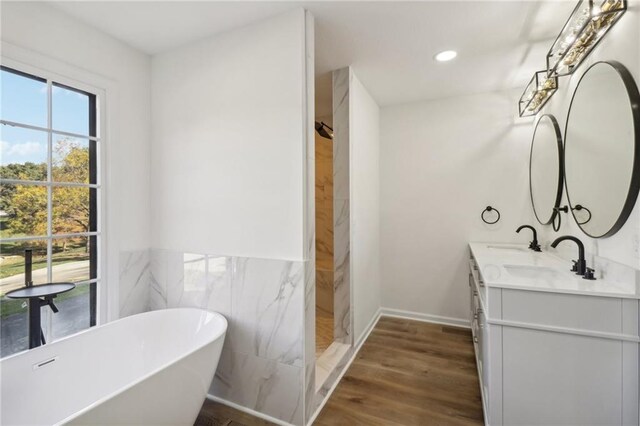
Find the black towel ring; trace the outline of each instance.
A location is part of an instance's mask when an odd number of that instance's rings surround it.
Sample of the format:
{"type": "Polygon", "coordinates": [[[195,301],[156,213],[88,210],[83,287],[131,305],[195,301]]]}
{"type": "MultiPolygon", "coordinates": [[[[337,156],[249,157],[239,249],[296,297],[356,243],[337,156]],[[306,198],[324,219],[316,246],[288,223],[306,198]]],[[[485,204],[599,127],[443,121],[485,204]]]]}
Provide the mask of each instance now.
{"type": "Polygon", "coordinates": [[[499,211],[491,206],[487,206],[481,215],[481,219],[486,223],[489,224],[493,224],[497,223],[500,219],[501,216],[499,211]],[[489,221],[485,219],[485,213],[489,212],[493,212],[491,211],[495,211],[497,215],[497,217],[495,221],[489,221]]]}
{"type": "Polygon", "coordinates": [[[577,225],[583,225],[587,223],[591,220],[592,216],[592,215],[589,209],[579,204],[576,205],[576,206],[571,209],[574,210],[579,211],[584,210],[588,213],[588,217],[586,221],[581,222],[575,221],[579,224],[577,225]]]}

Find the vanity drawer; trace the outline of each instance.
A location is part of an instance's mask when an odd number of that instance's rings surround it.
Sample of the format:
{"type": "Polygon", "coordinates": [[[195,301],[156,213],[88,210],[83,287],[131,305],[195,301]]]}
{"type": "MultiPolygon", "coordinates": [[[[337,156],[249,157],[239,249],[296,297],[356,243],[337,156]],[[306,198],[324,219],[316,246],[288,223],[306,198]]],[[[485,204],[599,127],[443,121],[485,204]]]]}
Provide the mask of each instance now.
{"type": "Polygon", "coordinates": [[[623,329],[622,318],[622,308],[621,299],[613,298],[543,292],[525,291],[502,289],[502,319],[506,321],[586,331],[610,333],[621,333],[623,329]]]}

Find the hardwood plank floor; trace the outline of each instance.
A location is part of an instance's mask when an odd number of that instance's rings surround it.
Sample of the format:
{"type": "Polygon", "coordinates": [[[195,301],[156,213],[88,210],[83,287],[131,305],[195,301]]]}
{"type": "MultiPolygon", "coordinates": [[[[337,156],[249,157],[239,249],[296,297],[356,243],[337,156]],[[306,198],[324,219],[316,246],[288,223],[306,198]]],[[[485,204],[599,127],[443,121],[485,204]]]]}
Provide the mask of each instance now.
{"type": "Polygon", "coordinates": [[[314,423],[319,426],[352,425],[483,425],[482,405],[470,331],[465,329],[394,318],[382,317],[373,330],[352,364],[314,423]]]}
{"type": "MultiPolygon", "coordinates": [[[[483,425],[482,405],[470,331],[465,329],[394,318],[382,317],[371,333],[352,364],[314,423],[318,426],[401,426],[458,425],[483,425]]],[[[194,426],[272,426],[272,423],[207,399],[194,426]]]]}
{"type": "Polygon", "coordinates": [[[209,400],[205,400],[194,426],[275,426],[275,424],[219,403],[209,400]]]}

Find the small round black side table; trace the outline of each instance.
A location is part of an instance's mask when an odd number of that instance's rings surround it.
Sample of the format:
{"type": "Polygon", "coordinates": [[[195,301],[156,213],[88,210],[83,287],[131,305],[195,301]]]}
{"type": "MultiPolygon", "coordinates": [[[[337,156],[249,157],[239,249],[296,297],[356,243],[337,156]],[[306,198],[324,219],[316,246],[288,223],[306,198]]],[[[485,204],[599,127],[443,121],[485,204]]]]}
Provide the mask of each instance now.
{"type": "Polygon", "coordinates": [[[50,306],[54,313],[58,313],[58,308],[54,305],[53,300],[58,294],[64,293],[75,289],[75,284],[67,282],[61,283],[52,283],[23,287],[6,293],[5,296],[14,299],[28,299],[29,303],[29,349],[34,348],[46,343],[43,332],[41,328],[41,307],[46,305],[50,306]]]}

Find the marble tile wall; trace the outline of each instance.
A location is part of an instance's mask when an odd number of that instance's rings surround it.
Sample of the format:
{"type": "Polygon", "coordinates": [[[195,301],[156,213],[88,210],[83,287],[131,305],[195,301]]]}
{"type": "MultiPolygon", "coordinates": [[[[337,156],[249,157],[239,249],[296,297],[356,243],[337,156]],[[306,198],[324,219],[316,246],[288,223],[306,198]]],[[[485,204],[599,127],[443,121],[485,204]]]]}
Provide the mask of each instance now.
{"type": "Polygon", "coordinates": [[[317,409],[325,398],[328,396],[329,392],[333,386],[339,379],[342,372],[347,366],[349,361],[355,352],[355,349],[353,345],[340,344],[336,342],[334,345],[340,345],[334,353],[327,354],[334,358],[330,361],[331,367],[325,371],[326,377],[321,385],[318,385],[319,389],[317,390],[313,404],[313,412],[317,409]]]}
{"type": "Polygon", "coordinates": [[[150,253],[148,249],[135,251],[124,251],[120,253],[119,262],[119,316],[123,317],[147,311],[149,305],[150,283],[150,253]]]}
{"type": "Polygon", "coordinates": [[[316,377],[316,357],[315,322],[316,318],[315,299],[316,287],[314,262],[315,252],[312,252],[310,261],[305,262],[305,289],[304,312],[304,417],[305,425],[315,411],[316,405],[315,403],[316,393],[315,381],[316,377]]]}
{"type": "MultiPolygon", "coordinates": [[[[315,191],[315,130],[310,128],[305,147],[306,155],[305,190],[305,235],[304,294],[304,315],[303,330],[304,334],[303,359],[303,397],[303,418],[305,425],[313,413],[313,403],[315,396],[315,381],[316,361],[315,357],[316,341],[315,331],[316,317],[316,236],[315,191]]],[[[314,78],[313,67],[308,68],[308,89],[313,90],[315,84],[311,84],[314,78]]],[[[313,64],[313,55],[307,59],[313,64]]],[[[310,123],[314,118],[312,113],[309,117],[310,123]]],[[[307,50],[309,55],[310,45],[307,50]]]]}
{"type": "Polygon", "coordinates": [[[335,340],[341,343],[352,344],[352,328],[350,286],[350,199],[349,176],[349,89],[351,74],[350,68],[346,67],[333,72],[333,115],[334,133],[333,156],[334,214],[334,310],[334,319],[335,323],[334,336],[335,340]]]}
{"type": "Polygon", "coordinates": [[[303,390],[304,370],[303,347],[304,343],[303,328],[305,280],[305,262],[208,255],[154,249],[150,251],[149,308],[197,307],[222,313],[230,321],[225,344],[215,377],[210,389],[211,394],[295,425],[303,424],[303,390]]]}
{"type": "Polygon", "coordinates": [[[315,324],[316,278],[315,271],[316,255],[315,242],[316,238],[315,211],[315,128],[312,124],[315,117],[315,109],[312,104],[315,99],[315,64],[314,17],[307,11],[305,15],[305,45],[306,49],[305,68],[307,92],[306,115],[307,125],[304,149],[306,163],[305,172],[303,176],[304,182],[305,207],[304,212],[304,282],[303,353],[303,421],[306,425],[312,414],[313,402],[315,396],[315,370],[316,366],[315,353],[315,324]]]}

